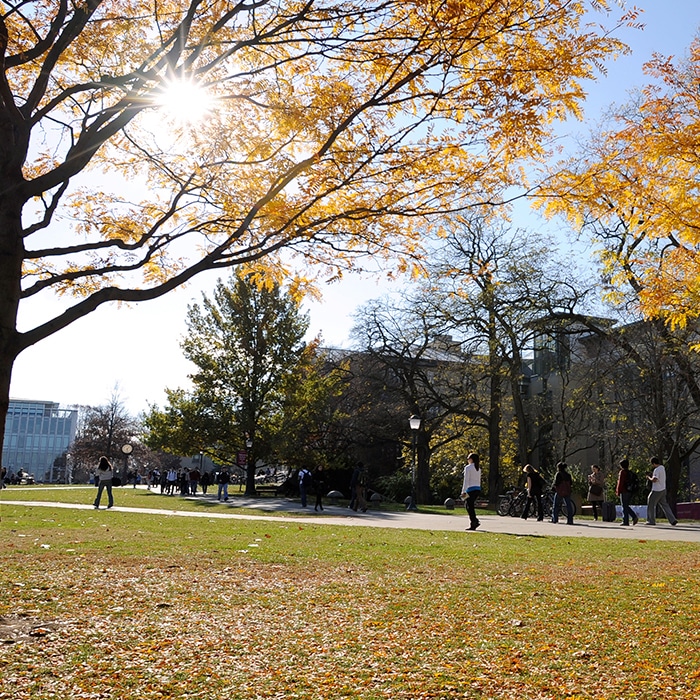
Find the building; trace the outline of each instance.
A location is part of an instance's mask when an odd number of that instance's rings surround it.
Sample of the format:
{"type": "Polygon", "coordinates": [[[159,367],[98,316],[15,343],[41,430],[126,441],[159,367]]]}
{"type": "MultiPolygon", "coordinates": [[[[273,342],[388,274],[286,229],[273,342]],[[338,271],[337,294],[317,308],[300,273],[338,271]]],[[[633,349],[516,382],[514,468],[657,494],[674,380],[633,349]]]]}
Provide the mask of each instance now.
{"type": "Polygon", "coordinates": [[[5,436],[2,452],[2,465],[7,468],[8,474],[17,474],[20,469],[34,476],[37,481],[65,483],[71,480],[66,468],[66,458],[67,452],[76,435],[78,416],[78,410],[62,408],[55,402],[10,399],[5,428],[5,436]]]}
{"type": "Polygon", "coordinates": [[[697,437],[700,431],[700,355],[692,348],[698,344],[698,330],[691,328],[670,330],[660,321],[638,321],[618,326],[609,319],[589,318],[587,323],[555,319],[535,340],[532,374],[527,378],[533,449],[532,460],[540,469],[551,470],[555,462],[562,459],[586,475],[591,464],[599,464],[611,477],[611,486],[616,478],[619,458],[626,457],[639,473],[647,473],[650,455],[657,454],[664,461],[672,491],[684,499],[695,499],[700,485],[700,449],[697,437]]]}

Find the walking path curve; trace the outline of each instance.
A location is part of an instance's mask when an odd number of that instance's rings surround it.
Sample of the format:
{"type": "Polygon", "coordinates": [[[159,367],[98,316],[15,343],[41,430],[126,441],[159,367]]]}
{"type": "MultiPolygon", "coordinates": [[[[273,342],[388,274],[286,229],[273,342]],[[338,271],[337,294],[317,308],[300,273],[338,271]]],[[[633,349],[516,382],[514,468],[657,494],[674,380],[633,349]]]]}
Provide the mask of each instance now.
{"type": "MultiPolygon", "coordinates": [[[[646,526],[641,523],[636,526],[622,527],[620,523],[586,520],[580,520],[571,525],[561,522],[557,524],[493,515],[480,515],[481,525],[477,531],[466,531],[468,520],[463,514],[439,514],[420,512],[400,512],[373,510],[360,514],[341,506],[326,506],[323,512],[314,512],[312,508],[302,509],[298,502],[288,499],[236,497],[230,504],[227,512],[190,511],[165,508],[132,508],[117,505],[111,510],[121,512],[146,513],[165,516],[237,520],[235,519],[301,523],[309,525],[380,527],[434,531],[460,531],[471,537],[477,537],[483,532],[536,537],[582,537],[691,542],[700,543],[700,523],[680,521],[675,528],[665,521],[655,526],[646,526]],[[261,515],[235,513],[241,507],[260,510],[261,515]],[[297,515],[283,515],[297,510],[297,515]]],[[[4,503],[26,506],[93,510],[92,505],[36,501],[19,501],[11,500],[4,503]]],[[[216,498],[196,496],[190,500],[208,502],[216,498]]]]}

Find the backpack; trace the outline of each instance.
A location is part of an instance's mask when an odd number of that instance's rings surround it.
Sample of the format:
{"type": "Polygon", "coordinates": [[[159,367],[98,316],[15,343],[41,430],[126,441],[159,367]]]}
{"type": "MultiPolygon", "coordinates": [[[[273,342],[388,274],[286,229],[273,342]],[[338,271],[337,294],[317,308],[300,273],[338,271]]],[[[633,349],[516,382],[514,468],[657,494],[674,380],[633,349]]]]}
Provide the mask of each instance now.
{"type": "Polygon", "coordinates": [[[633,471],[628,470],[626,486],[628,492],[633,493],[637,490],[639,485],[639,481],[637,473],[633,471]]]}
{"type": "Polygon", "coordinates": [[[312,483],[312,475],[310,471],[305,468],[301,473],[301,483],[306,487],[310,487],[312,483]]]}

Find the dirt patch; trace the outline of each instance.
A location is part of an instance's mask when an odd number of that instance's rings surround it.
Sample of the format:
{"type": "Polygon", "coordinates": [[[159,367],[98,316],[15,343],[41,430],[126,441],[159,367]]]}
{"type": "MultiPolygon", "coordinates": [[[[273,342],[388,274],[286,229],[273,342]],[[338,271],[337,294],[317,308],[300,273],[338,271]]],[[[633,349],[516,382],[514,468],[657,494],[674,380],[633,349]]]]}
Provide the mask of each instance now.
{"type": "Polygon", "coordinates": [[[45,637],[55,631],[60,623],[40,621],[27,616],[0,616],[0,644],[13,644],[21,641],[25,642],[45,637]]]}

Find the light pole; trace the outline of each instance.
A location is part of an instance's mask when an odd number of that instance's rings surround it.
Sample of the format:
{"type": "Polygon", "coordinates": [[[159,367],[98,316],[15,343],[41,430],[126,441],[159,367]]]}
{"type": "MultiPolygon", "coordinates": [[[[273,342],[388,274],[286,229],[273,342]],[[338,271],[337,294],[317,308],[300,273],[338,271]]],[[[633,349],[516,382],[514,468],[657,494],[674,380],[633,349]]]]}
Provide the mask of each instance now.
{"type": "MultiPolygon", "coordinates": [[[[128,478],[128,459],[133,450],[133,445],[126,443],[120,448],[124,456],[124,478],[122,484],[123,486],[127,486],[126,482],[128,478]]],[[[135,489],[135,482],[134,487],[135,489]]]]}
{"type": "Polygon", "coordinates": [[[409,423],[412,434],[412,480],[411,478],[412,488],[410,502],[406,510],[417,510],[416,477],[417,447],[417,435],[421,425],[421,418],[417,415],[412,415],[409,419],[409,423]]]}
{"type": "MultiPolygon", "coordinates": [[[[249,433],[246,433],[246,458],[245,473],[248,470],[251,458],[251,451],[253,444],[252,438],[249,433]]],[[[241,482],[244,480],[241,478],[241,482]]]]}

